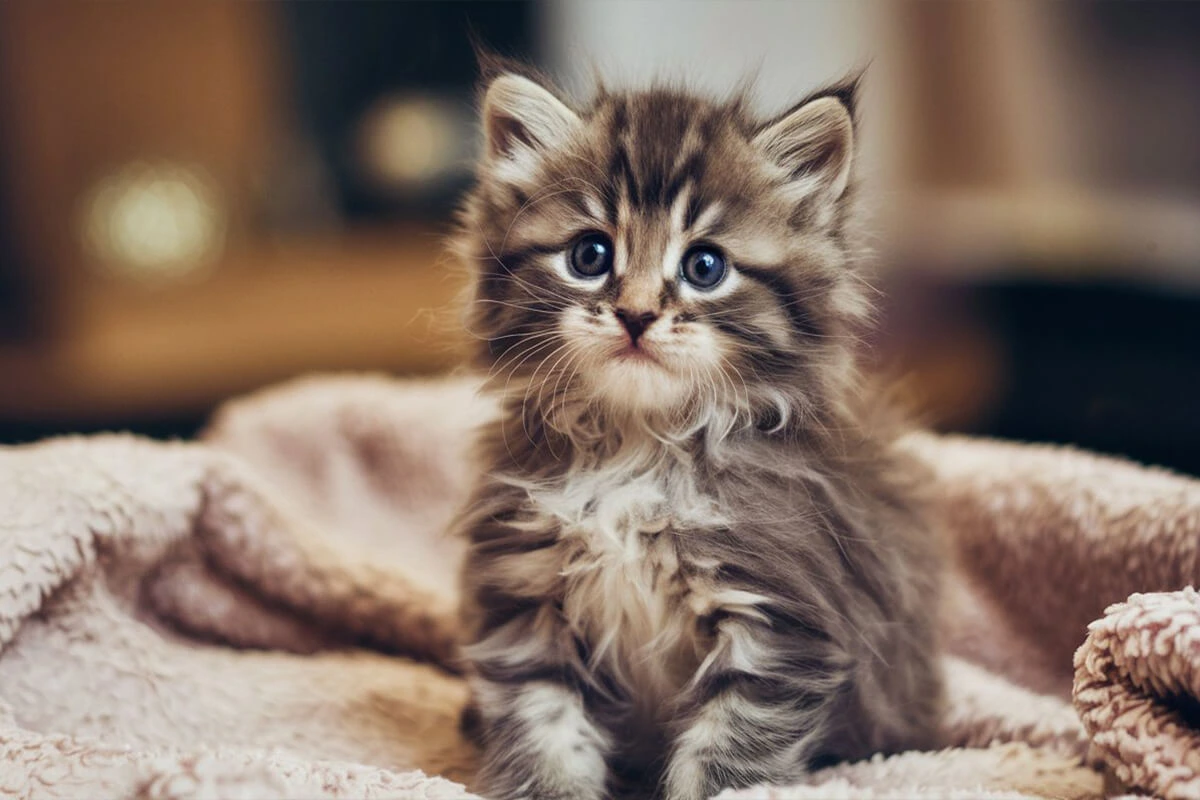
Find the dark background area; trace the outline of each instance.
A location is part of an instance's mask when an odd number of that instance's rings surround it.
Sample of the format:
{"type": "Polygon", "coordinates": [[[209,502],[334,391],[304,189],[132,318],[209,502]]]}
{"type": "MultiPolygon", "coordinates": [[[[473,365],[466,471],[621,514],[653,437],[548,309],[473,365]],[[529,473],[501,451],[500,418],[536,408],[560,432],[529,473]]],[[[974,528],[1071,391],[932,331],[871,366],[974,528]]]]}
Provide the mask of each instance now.
{"type": "Polygon", "coordinates": [[[699,4],[671,30],[656,27],[679,3],[532,2],[55,4],[15,0],[0,7],[0,443],[13,444],[66,433],[129,430],[157,437],[191,437],[224,398],[313,371],[372,370],[404,375],[437,372],[455,364],[454,336],[442,322],[460,283],[441,245],[450,211],[467,182],[476,140],[474,38],[503,53],[534,60],[572,86],[593,60],[636,81],[657,73],[632,34],[651,28],[668,62],[678,52],[732,75],[763,57],[768,89],[795,79],[797,94],[872,55],[878,101],[864,112],[883,162],[879,254],[884,326],[878,355],[911,380],[935,428],[1018,439],[1067,443],[1200,474],[1200,419],[1193,413],[1200,382],[1200,94],[1200,5],[1182,3],[919,3],[699,4]],[[827,48],[808,61],[758,35],[822,37],[827,48]],[[705,42],[759,41],[719,51],[705,42]]]}
{"type": "Polygon", "coordinates": [[[1200,340],[1200,303],[1192,296],[1112,283],[1077,285],[1029,282],[991,284],[978,290],[979,304],[998,340],[1004,344],[1006,368],[1005,386],[992,412],[968,428],[977,433],[1015,439],[1069,443],[1200,474],[1200,419],[1194,412],[1200,377],[1197,344],[1200,340]]]}
{"type": "Polygon", "coordinates": [[[358,3],[297,2],[282,5],[283,24],[295,89],[294,100],[300,126],[317,144],[317,150],[335,177],[336,203],[341,213],[351,219],[384,219],[399,214],[433,217],[445,215],[467,183],[465,174],[414,202],[386,198],[363,187],[353,156],[353,139],[363,116],[380,96],[395,92],[431,92],[447,95],[466,107],[472,106],[477,76],[474,49],[476,40],[516,58],[529,59],[533,53],[535,7],[532,2],[358,3]]]}

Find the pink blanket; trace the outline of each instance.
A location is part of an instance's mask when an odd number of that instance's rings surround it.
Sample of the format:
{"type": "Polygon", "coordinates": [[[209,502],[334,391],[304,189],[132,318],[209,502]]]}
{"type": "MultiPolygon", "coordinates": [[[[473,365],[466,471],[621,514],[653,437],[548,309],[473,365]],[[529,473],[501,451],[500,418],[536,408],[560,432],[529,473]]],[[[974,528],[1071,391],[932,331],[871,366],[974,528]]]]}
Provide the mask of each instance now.
{"type": "MultiPolygon", "coordinates": [[[[203,443],[157,443],[124,436],[62,439],[0,451],[0,795],[23,797],[270,798],[285,797],[467,798],[476,755],[457,729],[466,689],[452,673],[457,545],[441,534],[473,475],[466,454],[469,428],[494,412],[468,378],[406,383],[376,376],[304,380],[233,403],[218,415],[203,443]]],[[[1068,450],[921,435],[907,442],[936,471],[941,512],[955,544],[955,575],[943,617],[951,701],[943,749],[823,769],[803,785],[725,793],[738,798],[1090,797],[1125,786],[1174,797],[1200,797],[1196,746],[1200,607],[1188,587],[1199,576],[1200,482],[1068,450]]]]}

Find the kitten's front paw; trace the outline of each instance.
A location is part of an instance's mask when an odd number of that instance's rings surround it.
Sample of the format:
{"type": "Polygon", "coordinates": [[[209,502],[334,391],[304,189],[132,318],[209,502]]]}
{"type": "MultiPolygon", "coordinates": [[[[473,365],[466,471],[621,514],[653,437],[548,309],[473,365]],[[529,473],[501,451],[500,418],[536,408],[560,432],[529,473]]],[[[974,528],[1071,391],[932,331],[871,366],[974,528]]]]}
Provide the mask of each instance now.
{"type": "Polygon", "coordinates": [[[686,787],[675,786],[673,787],[665,787],[655,796],[655,800],[707,800],[717,792],[710,793],[692,786],[686,787]]]}
{"type": "Polygon", "coordinates": [[[533,681],[513,687],[491,685],[479,681],[480,697],[492,699],[492,708],[480,707],[484,717],[492,721],[487,730],[484,765],[479,776],[480,793],[492,800],[604,800],[608,771],[605,754],[612,747],[608,734],[596,726],[588,716],[581,697],[569,687],[556,683],[533,681]]]}
{"type": "Polygon", "coordinates": [[[703,763],[698,760],[685,761],[677,758],[671,764],[665,776],[657,800],[705,800],[717,792],[717,788],[707,777],[703,763]]]}

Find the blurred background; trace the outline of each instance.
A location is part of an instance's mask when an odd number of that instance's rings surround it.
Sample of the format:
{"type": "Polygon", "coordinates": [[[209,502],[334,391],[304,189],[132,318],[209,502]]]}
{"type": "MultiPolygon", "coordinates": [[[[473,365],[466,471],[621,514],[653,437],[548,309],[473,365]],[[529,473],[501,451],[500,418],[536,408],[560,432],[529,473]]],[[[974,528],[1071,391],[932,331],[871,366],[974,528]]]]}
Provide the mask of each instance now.
{"type": "Polygon", "coordinates": [[[756,70],[762,109],[774,109],[868,61],[863,163],[872,195],[883,328],[872,349],[879,361],[908,378],[930,423],[941,429],[1077,444],[1200,474],[1200,149],[1200,3],[1043,2],[636,0],[390,3],[6,0],[0,4],[0,444],[67,432],[126,429],[159,436],[191,436],[222,399],[313,370],[376,370],[412,375],[448,369],[459,356],[450,306],[463,279],[443,251],[446,226],[478,145],[471,39],[537,64],[584,96],[594,69],[618,85],[672,77],[719,92],[756,70]]]}

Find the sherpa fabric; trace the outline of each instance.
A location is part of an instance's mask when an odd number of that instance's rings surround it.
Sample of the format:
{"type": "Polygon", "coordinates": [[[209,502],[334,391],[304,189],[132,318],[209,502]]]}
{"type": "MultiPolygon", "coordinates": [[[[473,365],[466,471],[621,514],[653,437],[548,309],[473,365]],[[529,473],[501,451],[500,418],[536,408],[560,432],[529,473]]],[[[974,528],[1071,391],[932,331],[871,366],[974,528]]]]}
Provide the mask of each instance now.
{"type": "Polygon", "coordinates": [[[1180,592],[1136,594],[1108,609],[1104,618],[1090,625],[1087,641],[1076,654],[1075,699],[1085,728],[1119,780],[1170,800],[1200,797],[1200,655],[1200,595],[1190,587],[1180,592]]]}
{"type": "MultiPolygon", "coordinates": [[[[235,402],[218,414],[202,443],[158,443],[126,436],[60,439],[0,451],[0,796],[178,798],[468,798],[476,755],[457,727],[467,691],[454,670],[454,584],[460,547],[442,533],[470,486],[469,430],[494,412],[469,378],[404,382],[378,376],[303,380],[235,402]]],[[[1200,482],[1070,450],[921,435],[906,443],[934,469],[939,513],[954,547],[954,573],[943,615],[949,697],[944,751],[910,753],[820,770],[803,785],[724,792],[726,798],[1093,798],[1109,790],[1146,790],[1173,797],[1200,797],[1195,760],[1199,611],[1194,593],[1179,591],[1197,580],[1200,482]],[[1077,713],[1071,706],[1073,652],[1086,638],[1074,672],[1077,713]]]]}

